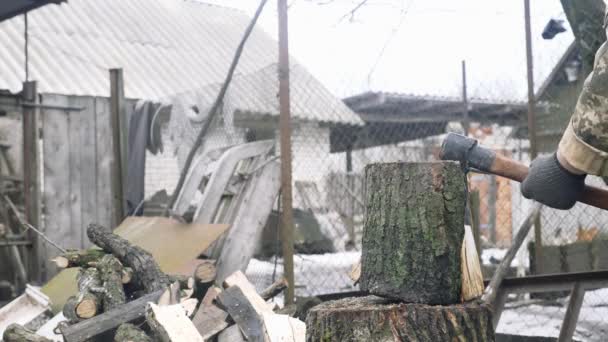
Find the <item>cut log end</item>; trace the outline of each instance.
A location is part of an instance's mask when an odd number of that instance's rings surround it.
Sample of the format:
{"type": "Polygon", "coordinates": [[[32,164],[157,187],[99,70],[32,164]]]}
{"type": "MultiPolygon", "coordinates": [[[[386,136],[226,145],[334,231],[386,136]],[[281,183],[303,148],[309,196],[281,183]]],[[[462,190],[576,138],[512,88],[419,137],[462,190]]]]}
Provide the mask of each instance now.
{"type": "Polygon", "coordinates": [[[99,303],[97,302],[97,298],[93,296],[86,298],[82,299],[76,306],[75,310],[76,316],[82,319],[87,319],[93,317],[98,314],[99,303]]]}
{"type": "Polygon", "coordinates": [[[418,341],[423,342],[446,341],[476,341],[485,342],[494,341],[494,333],[490,308],[484,305],[468,304],[459,304],[447,306],[431,306],[423,304],[415,304],[393,303],[386,299],[374,296],[351,298],[323,303],[311,309],[306,320],[307,332],[306,341],[418,341]]]}
{"type": "Polygon", "coordinates": [[[197,267],[195,271],[194,276],[197,282],[203,283],[205,284],[213,282],[216,278],[217,274],[217,271],[214,260],[205,260],[200,263],[197,267]]]}

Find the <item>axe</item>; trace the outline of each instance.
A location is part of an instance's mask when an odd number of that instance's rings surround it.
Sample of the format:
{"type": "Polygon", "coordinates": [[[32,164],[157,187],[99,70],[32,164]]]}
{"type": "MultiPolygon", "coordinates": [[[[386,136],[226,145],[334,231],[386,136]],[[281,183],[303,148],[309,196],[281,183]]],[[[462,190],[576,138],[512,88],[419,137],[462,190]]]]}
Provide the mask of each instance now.
{"type": "MultiPolygon", "coordinates": [[[[491,150],[478,145],[478,141],[459,134],[449,133],[443,142],[440,154],[441,160],[447,160],[458,161],[464,166],[478,170],[483,173],[489,173],[504,177],[518,182],[522,182],[528,174],[529,169],[526,165],[498,154],[491,150]]],[[[586,185],[578,201],[601,209],[608,209],[608,190],[598,188],[592,186],[586,185]]],[[[559,196],[558,189],[556,189],[556,196],[559,196]]]]}

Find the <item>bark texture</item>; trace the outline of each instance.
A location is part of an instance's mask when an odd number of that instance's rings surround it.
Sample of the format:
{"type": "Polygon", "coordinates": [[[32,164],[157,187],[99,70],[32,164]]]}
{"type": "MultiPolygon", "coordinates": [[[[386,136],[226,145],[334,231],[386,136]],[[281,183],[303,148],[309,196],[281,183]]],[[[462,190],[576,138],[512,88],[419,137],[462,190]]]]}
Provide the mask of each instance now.
{"type": "Polygon", "coordinates": [[[448,341],[474,341],[483,342],[494,341],[494,333],[490,309],[486,306],[471,304],[443,306],[431,306],[424,304],[391,303],[390,300],[374,296],[351,298],[323,303],[310,310],[306,322],[307,330],[306,341],[321,341],[325,342],[334,341],[375,341],[379,342],[408,341],[425,342],[448,341]]]}
{"type": "Polygon", "coordinates": [[[76,267],[87,267],[91,266],[91,263],[95,263],[100,259],[106,254],[103,250],[92,248],[92,249],[73,251],[69,251],[53,259],[59,268],[76,267]]]}
{"type": "Polygon", "coordinates": [[[98,269],[94,268],[88,268],[86,269],[80,269],[78,276],[78,285],[79,293],[76,295],[69,298],[63,308],[63,314],[71,323],[75,323],[85,319],[91,318],[99,313],[101,308],[103,293],[102,281],[98,269]]]}
{"type": "Polygon", "coordinates": [[[18,324],[10,324],[5,330],[2,337],[4,342],[52,342],[51,340],[44,337],[40,336],[18,324]]]}
{"type": "Polygon", "coordinates": [[[459,164],[455,162],[435,162],[431,163],[395,163],[373,164],[366,167],[367,199],[367,212],[362,245],[362,267],[360,284],[362,289],[376,295],[402,300],[411,303],[440,304],[453,304],[459,302],[461,291],[461,246],[464,235],[465,178],[459,164]]]}
{"type": "Polygon", "coordinates": [[[122,279],[123,273],[123,269],[122,265],[118,259],[112,255],[108,254],[101,258],[97,266],[99,270],[100,276],[103,283],[104,292],[103,295],[103,305],[104,311],[109,311],[122,305],[126,302],[126,296],[124,291],[122,279]]]}
{"type": "Polygon", "coordinates": [[[130,267],[133,270],[135,283],[140,287],[144,289],[146,293],[151,293],[165,288],[169,283],[169,277],[163,273],[151,254],[138,246],[133,245],[125,239],[111,232],[104,227],[94,224],[90,224],[87,229],[87,234],[89,240],[107,252],[111,253],[119,259],[123,265],[130,267]]]}
{"type": "Polygon", "coordinates": [[[138,328],[134,325],[129,323],[125,323],[120,325],[117,330],[114,339],[115,342],[152,342],[152,339],[144,333],[144,331],[138,328]]]}

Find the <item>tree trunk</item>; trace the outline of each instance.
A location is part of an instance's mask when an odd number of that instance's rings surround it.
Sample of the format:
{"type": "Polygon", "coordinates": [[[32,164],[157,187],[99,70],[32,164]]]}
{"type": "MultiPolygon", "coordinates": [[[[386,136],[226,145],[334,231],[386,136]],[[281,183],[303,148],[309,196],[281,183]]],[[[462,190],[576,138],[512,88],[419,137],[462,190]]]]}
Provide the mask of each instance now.
{"type": "Polygon", "coordinates": [[[52,342],[51,340],[44,337],[40,336],[18,324],[10,324],[5,330],[3,336],[3,341],[6,342],[52,342]]]}
{"type": "Polygon", "coordinates": [[[432,163],[390,163],[369,165],[366,169],[366,176],[368,203],[362,246],[361,289],[373,294],[414,303],[437,304],[453,304],[459,302],[461,293],[461,246],[464,235],[465,176],[457,162],[434,162],[432,163]]]}
{"type": "Polygon", "coordinates": [[[94,224],[90,224],[87,229],[87,234],[91,242],[92,242],[106,251],[114,255],[126,266],[132,268],[135,282],[139,287],[144,289],[146,293],[151,293],[165,288],[169,283],[169,277],[163,273],[151,254],[138,246],[133,245],[125,239],[111,232],[107,229],[101,226],[94,224]]]}
{"type": "Polygon", "coordinates": [[[407,341],[427,342],[444,341],[475,341],[482,342],[495,341],[490,308],[484,305],[471,304],[443,306],[431,306],[423,304],[415,304],[393,303],[388,299],[372,296],[367,297],[351,298],[323,303],[311,309],[306,320],[307,332],[306,340],[310,342],[317,341],[376,341],[380,342],[407,341]]]}
{"type": "Polygon", "coordinates": [[[102,257],[97,266],[103,285],[104,290],[103,297],[103,307],[104,311],[109,311],[122,305],[126,302],[126,296],[124,290],[122,281],[123,271],[123,267],[119,260],[112,255],[109,254],[102,257]]]}
{"type": "Polygon", "coordinates": [[[126,324],[121,324],[118,328],[114,338],[114,342],[152,342],[152,339],[144,333],[145,332],[134,325],[129,323],[124,323],[126,324]]]}

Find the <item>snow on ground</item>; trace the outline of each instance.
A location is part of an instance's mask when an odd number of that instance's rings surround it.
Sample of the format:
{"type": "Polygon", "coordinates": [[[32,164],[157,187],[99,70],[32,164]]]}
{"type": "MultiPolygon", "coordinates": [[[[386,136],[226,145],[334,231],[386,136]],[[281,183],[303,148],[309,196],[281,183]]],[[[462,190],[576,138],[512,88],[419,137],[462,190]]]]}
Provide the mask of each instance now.
{"type": "MultiPolygon", "coordinates": [[[[556,301],[548,302],[544,305],[540,304],[527,304],[523,301],[509,303],[502,315],[497,329],[498,333],[520,334],[532,336],[558,337],[568,303],[568,297],[556,301]]],[[[608,289],[600,289],[593,291],[588,291],[585,295],[574,337],[575,341],[608,341],[608,289]]]]}
{"type": "MultiPolygon", "coordinates": [[[[315,295],[358,290],[358,287],[353,287],[349,275],[351,268],[360,258],[360,252],[342,252],[320,255],[294,255],[294,262],[297,296],[311,296],[315,295]]],[[[568,297],[553,301],[542,301],[524,300],[507,302],[496,332],[503,333],[535,336],[558,337],[563,318],[568,304],[568,297]]],[[[579,341],[591,342],[602,341],[608,341],[608,289],[587,291],[581,310],[574,338],[579,341]]],[[[252,259],[246,272],[248,277],[260,291],[272,283],[275,269],[274,259],[268,260],[262,260],[252,259]]],[[[506,251],[498,249],[485,249],[482,255],[484,263],[489,263],[490,256],[500,260],[506,251]]],[[[282,277],[283,261],[279,257],[277,261],[275,279],[282,277]]],[[[282,298],[277,298],[277,303],[282,306],[282,298]]]]}

